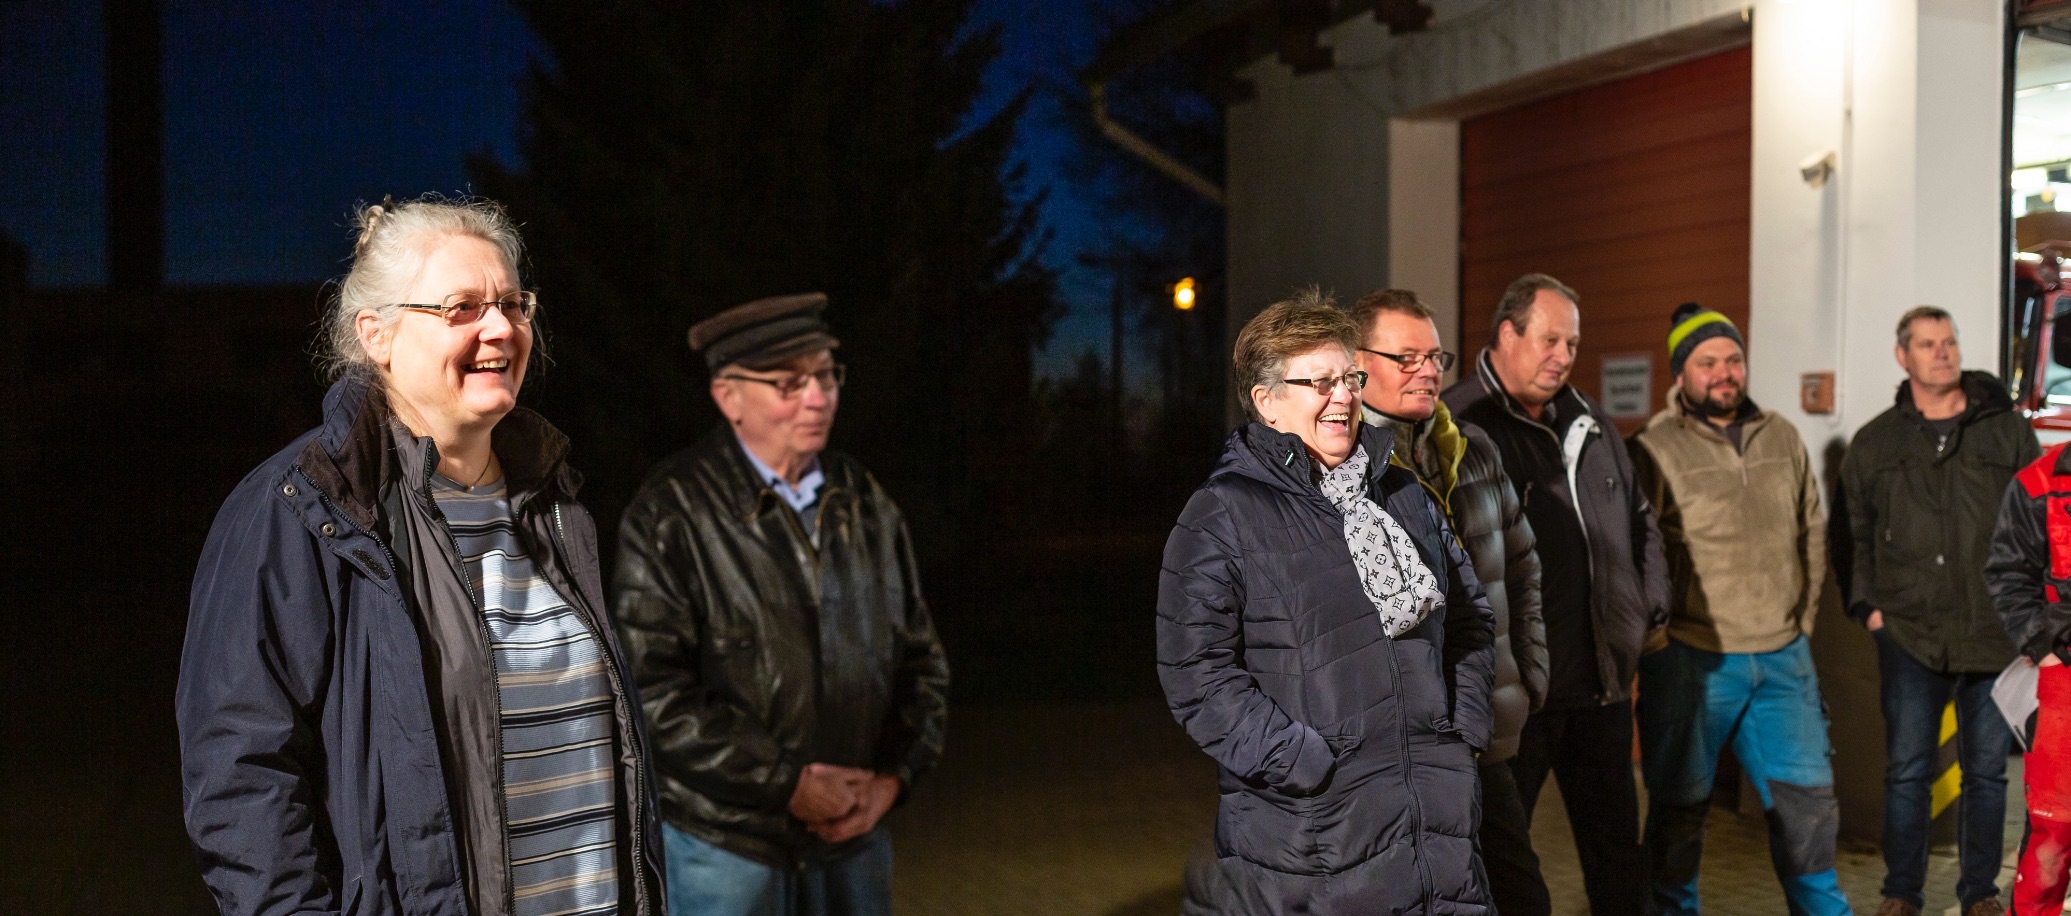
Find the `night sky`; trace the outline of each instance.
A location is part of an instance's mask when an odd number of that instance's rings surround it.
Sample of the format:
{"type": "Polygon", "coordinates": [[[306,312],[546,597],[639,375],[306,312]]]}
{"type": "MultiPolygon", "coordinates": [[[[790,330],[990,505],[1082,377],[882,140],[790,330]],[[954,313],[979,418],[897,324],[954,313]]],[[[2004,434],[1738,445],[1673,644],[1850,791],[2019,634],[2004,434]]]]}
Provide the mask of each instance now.
{"type": "MultiPolygon", "coordinates": [[[[380,0],[267,4],[183,0],[165,4],[167,282],[176,285],[315,283],[341,274],[349,250],[348,215],[356,201],[469,189],[463,156],[485,151],[510,164],[517,161],[518,79],[538,51],[519,16],[499,0],[380,0]]],[[[99,0],[0,0],[0,226],[31,251],[31,283],[38,287],[90,286],[103,282],[103,44],[99,0]]],[[[1105,351],[1107,282],[1076,264],[1077,252],[1106,247],[1111,230],[1095,195],[1072,185],[1063,174],[1076,142],[1065,125],[1059,95],[1077,90],[1072,73],[1092,57],[1098,36],[1096,0],[980,0],[974,24],[1000,24],[1003,42],[977,116],[988,114],[1031,83],[1038,89],[1016,139],[1016,157],[1029,168],[1022,195],[1048,191],[1041,218],[1055,234],[1044,259],[1060,271],[1067,312],[1039,366],[1056,372],[1089,346],[1105,351]]]]}

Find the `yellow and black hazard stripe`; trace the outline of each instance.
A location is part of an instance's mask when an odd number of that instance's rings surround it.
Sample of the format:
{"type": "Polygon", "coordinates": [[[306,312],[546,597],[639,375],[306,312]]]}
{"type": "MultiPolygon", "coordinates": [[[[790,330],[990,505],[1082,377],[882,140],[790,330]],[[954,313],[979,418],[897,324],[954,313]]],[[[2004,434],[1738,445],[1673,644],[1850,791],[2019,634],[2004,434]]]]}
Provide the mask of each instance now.
{"type": "Polygon", "coordinates": [[[1953,701],[1945,706],[1941,720],[1935,768],[1937,775],[1931,787],[1931,820],[1939,820],[1943,814],[1960,796],[1962,777],[1958,751],[1956,706],[1953,701]]]}

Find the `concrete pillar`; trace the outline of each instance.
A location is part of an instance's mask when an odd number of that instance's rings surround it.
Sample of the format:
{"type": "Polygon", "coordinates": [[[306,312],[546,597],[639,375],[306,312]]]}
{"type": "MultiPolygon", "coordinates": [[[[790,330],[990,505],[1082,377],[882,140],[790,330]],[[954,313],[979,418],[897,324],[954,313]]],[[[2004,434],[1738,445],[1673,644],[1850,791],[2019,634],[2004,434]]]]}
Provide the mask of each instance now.
{"type": "MultiPolygon", "coordinates": [[[[1892,358],[1895,321],[1909,307],[1930,303],[1950,310],[1963,334],[1965,367],[1997,370],[2000,354],[2001,168],[1999,103],[2004,62],[2003,5],[1989,0],[1760,0],[1755,11],[1751,245],[1750,390],[1757,401],[1786,415],[1803,434],[1824,479],[1831,482],[1849,435],[1888,406],[1903,375],[1892,358]],[[1835,413],[1809,416],[1797,408],[1800,373],[1833,370],[1839,381],[1835,413]],[[1815,188],[1799,170],[1831,152],[1833,176],[1815,188]]],[[[1846,836],[1874,841],[1882,829],[1883,734],[1873,642],[1841,614],[1837,595],[1831,593],[1813,641],[1832,714],[1836,777],[1846,836]]]]}
{"type": "MultiPolygon", "coordinates": [[[[1388,213],[1389,258],[1387,286],[1417,291],[1434,313],[1444,347],[1457,353],[1460,343],[1460,126],[1457,120],[1419,120],[1397,119],[1390,121],[1388,213]]],[[[1457,378],[1457,366],[1448,382],[1457,378]]],[[[1470,352],[1461,359],[1473,359],[1470,352]]]]}
{"type": "Polygon", "coordinates": [[[1254,82],[1260,101],[1230,107],[1226,140],[1232,152],[1226,182],[1230,267],[1229,338],[1260,309],[1314,283],[1348,301],[1387,283],[1390,260],[1388,199],[1390,135],[1388,115],[1331,71],[1298,77],[1276,61],[1249,67],[1242,76],[1254,82]]]}

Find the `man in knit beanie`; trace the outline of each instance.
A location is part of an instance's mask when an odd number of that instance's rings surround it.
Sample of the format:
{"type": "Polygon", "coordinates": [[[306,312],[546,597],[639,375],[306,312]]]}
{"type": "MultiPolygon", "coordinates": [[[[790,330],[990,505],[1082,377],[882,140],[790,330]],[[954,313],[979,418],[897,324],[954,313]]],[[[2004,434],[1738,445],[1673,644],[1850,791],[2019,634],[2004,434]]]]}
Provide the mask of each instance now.
{"type": "MultiPolygon", "coordinates": [[[[1671,318],[1671,331],[1668,341],[1670,374],[1676,379],[1685,406],[1707,417],[1723,417],[1729,420],[1741,412],[1745,405],[1744,357],[1741,372],[1729,377],[1722,373],[1705,373],[1704,383],[1694,392],[1684,388],[1684,368],[1692,353],[1710,341],[1722,339],[1731,343],[1730,350],[1744,356],[1745,342],[1738,329],[1727,316],[1691,301],[1677,307],[1671,318]]],[[[1712,344],[1706,352],[1726,353],[1729,348],[1723,344],[1712,344]]],[[[1731,437],[1737,440],[1737,428],[1731,437]]]]}
{"type": "Polygon", "coordinates": [[[1644,845],[1651,861],[1654,907],[1662,914],[1697,914],[1701,841],[1719,754],[1730,748],[1742,763],[1769,815],[1771,856],[1792,912],[1820,916],[1851,913],[1833,865],[1838,822],[1827,733],[1808,641],[1826,568],[1824,519],[1807,451],[1792,424],[1747,399],[1744,339],[1728,317],[1689,302],[1675,310],[1668,339],[1669,364],[1676,381],[1670,403],[1633,438],[1636,475],[1656,510],[1672,580],[1669,625],[1639,661],[1638,721],[1649,804],[1644,845]]]}

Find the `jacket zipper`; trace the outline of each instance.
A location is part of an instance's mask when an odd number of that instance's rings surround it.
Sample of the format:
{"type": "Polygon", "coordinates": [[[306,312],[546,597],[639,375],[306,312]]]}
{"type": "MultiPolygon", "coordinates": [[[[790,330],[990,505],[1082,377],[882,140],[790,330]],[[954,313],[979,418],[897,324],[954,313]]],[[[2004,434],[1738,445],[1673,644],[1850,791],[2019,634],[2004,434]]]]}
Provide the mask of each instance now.
{"type": "MultiPolygon", "coordinates": [[[[628,735],[636,762],[632,770],[633,782],[628,826],[633,845],[631,861],[636,900],[647,900],[648,896],[644,881],[644,858],[641,808],[645,798],[641,749],[637,745],[637,735],[628,735]]],[[[615,654],[610,651],[601,634],[593,634],[599,641],[600,654],[605,660],[615,693],[615,707],[625,702],[627,696],[615,654]]],[[[560,499],[554,499],[552,513],[559,549],[564,558],[569,555],[560,499]]],[[[571,590],[578,590],[575,582],[571,579],[571,590]]],[[[630,713],[637,716],[639,711],[635,710],[630,713]]]]}
{"type": "MultiPolygon", "coordinates": [[[[1428,897],[1434,887],[1421,842],[1423,823],[1420,801],[1415,790],[1414,773],[1415,766],[1411,749],[1406,716],[1398,715],[1398,739],[1403,762],[1404,781],[1409,794],[1411,821],[1410,841],[1416,861],[1423,896],[1428,897]]],[[[1401,684],[1401,671],[1394,644],[1390,641],[1388,655],[1392,678],[1397,685],[1401,684]]]]}
{"type": "Polygon", "coordinates": [[[425,453],[425,490],[419,496],[426,500],[453,550],[453,558],[460,565],[456,571],[467,586],[476,621],[484,640],[490,663],[487,678],[491,694],[495,699],[497,719],[494,730],[495,740],[494,785],[501,826],[499,837],[503,863],[506,870],[504,902],[508,912],[515,912],[515,888],[509,872],[511,858],[509,816],[505,782],[505,751],[502,720],[504,711],[495,659],[494,639],[486,619],[486,612],[474,583],[466,571],[464,556],[450,527],[450,522],[429,492],[431,478],[435,471],[435,451],[427,449],[425,453]]]}
{"type": "MultiPolygon", "coordinates": [[[[1587,541],[1587,523],[1583,517],[1579,490],[1576,484],[1571,483],[1570,498],[1584,532],[1583,547],[1591,562],[1591,597],[1589,610],[1591,618],[1599,673],[1599,706],[1608,706],[1611,701],[1606,698],[1624,689],[1622,684],[1615,687],[1607,686],[1606,681],[1615,666],[1609,656],[1608,647],[1601,636],[1603,624],[1593,572],[1593,553],[1587,541]]],[[[1497,397],[1506,412],[1515,418],[1546,433],[1553,442],[1557,452],[1564,457],[1565,449],[1560,437],[1544,424],[1520,414],[1511,406],[1507,392],[1491,391],[1492,396],[1497,397]]],[[[1481,381],[1485,388],[1500,388],[1500,382],[1492,387],[1486,378],[1481,381]]],[[[1579,467],[1584,447],[1577,455],[1575,467],[1579,467]]],[[[1569,479],[1580,481],[1578,476],[1569,479]]]]}

